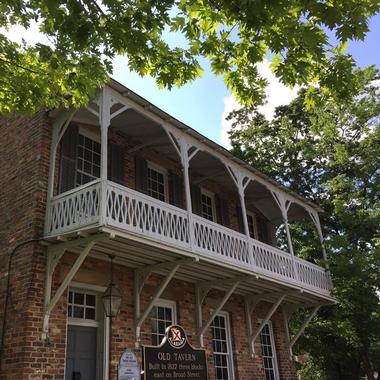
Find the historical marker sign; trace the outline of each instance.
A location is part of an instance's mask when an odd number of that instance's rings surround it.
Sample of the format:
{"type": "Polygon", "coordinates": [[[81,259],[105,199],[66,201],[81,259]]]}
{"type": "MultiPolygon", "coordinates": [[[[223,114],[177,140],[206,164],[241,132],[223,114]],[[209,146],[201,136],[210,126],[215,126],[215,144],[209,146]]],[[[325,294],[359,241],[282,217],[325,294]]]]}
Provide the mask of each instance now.
{"type": "Polygon", "coordinates": [[[194,349],[188,342],[184,329],[178,325],[172,325],[167,328],[166,332],[166,336],[160,346],[142,346],[143,366],[143,380],[169,379],[203,380],[207,380],[207,371],[206,354],[204,349],[194,349]]]}
{"type": "Polygon", "coordinates": [[[138,364],[136,356],[133,352],[127,350],[125,351],[124,351],[120,358],[119,366],[118,371],[118,380],[140,380],[141,376],[140,372],[140,368],[138,364]]]}

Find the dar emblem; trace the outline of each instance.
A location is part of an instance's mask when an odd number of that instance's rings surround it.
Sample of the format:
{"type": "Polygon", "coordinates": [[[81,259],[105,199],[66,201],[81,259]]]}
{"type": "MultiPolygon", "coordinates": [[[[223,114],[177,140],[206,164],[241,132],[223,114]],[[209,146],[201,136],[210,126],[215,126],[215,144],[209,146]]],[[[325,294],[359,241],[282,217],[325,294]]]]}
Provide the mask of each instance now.
{"type": "Polygon", "coordinates": [[[185,345],[186,341],[186,336],[184,331],[182,327],[177,325],[173,325],[168,327],[167,335],[167,339],[169,343],[172,347],[177,349],[181,348],[185,345]]]}

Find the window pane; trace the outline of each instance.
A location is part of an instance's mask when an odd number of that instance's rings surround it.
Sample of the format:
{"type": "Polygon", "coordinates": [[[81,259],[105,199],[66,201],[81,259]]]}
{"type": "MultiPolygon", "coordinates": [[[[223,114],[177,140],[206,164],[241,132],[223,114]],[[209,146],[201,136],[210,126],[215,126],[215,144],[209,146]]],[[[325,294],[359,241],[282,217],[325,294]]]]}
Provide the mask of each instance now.
{"type": "Polygon", "coordinates": [[[86,308],[86,312],[85,315],[86,315],[85,317],[86,319],[95,320],[95,309],[90,308],[86,308]]]}
{"type": "Polygon", "coordinates": [[[169,308],[165,308],[165,319],[169,321],[173,320],[172,319],[172,310],[169,308]]]}
{"type": "Polygon", "coordinates": [[[84,308],[79,306],[74,306],[74,310],[73,317],[76,318],[82,318],[83,320],[84,316],[84,308]]]}
{"type": "Polygon", "coordinates": [[[158,319],[163,320],[165,319],[165,308],[161,307],[158,307],[158,319]]]}
{"type": "Polygon", "coordinates": [[[86,305],[91,306],[95,306],[95,299],[96,299],[95,295],[87,294],[86,297],[86,305]]]}
{"type": "Polygon", "coordinates": [[[151,168],[148,168],[148,194],[153,197],[160,200],[165,201],[165,176],[157,171],[151,168]]]}
{"type": "Polygon", "coordinates": [[[101,144],[97,142],[94,142],[94,152],[96,152],[100,158],[101,147],[101,144]]]}
{"type": "Polygon", "coordinates": [[[164,334],[165,332],[166,327],[165,325],[165,321],[160,321],[159,319],[158,324],[158,331],[160,334],[164,334]]]}
{"type": "Polygon", "coordinates": [[[92,150],[92,140],[86,137],[84,137],[84,144],[87,149],[92,150]]]}
{"type": "Polygon", "coordinates": [[[203,193],[202,192],[201,199],[202,217],[212,221],[214,220],[213,211],[213,202],[212,198],[207,195],[203,193]]]}
{"type": "Polygon", "coordinates": [[[75,304],[84,305],[84,294],[82,293],[74,293],[74,302],[75,304]]]}

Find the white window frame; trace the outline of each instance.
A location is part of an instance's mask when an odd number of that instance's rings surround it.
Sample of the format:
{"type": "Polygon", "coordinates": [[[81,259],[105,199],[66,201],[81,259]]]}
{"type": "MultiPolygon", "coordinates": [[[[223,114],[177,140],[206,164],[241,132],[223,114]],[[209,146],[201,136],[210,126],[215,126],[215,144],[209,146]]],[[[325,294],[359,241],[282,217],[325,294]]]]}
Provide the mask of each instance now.
{"type": "MultiPolygon", "coordinates": [[[[256,214],[254,212],[247,210],[246,212],[247,216],[247,220],[248,226],[249,227],[248,217],[252,217],[253,223],[253,229],[254,237],[250,236],[252,238],[258,240],[258,230],[256,214]]],[[[250,231],[249,232],[250,234],[250,231]]]]}
{"type": "MultiPolygon", "coordinates": [[[[97,134],[82,127],[79,127],[79,129],[78,133],[84,137],[89,139],[97,143],[101,144],[100,136],[97,134]]],[[[100,178],[101,177],[96,177],[93,175],[84,171],[83,170],[78,168],[78,160],[79,158],[77,154],[76,161],[76,176],[75,180],[76,184],[77,187],[83,186],[83,184],[81,185],[77,185],[78,182],[78,174],[85,175],[89,177],[93,177],[93,179],[87,183],[94,181],[100,178]]],[[[100,172],[101,170],[101,163],[100,161],[99,170],[100,172]]],[[[79,141],[78,143],[76,148],[78,152],[79,141]]]]}
{"type": "Polygon", "coordinates": [[[206,219],[215,223],[216,223],[216,211],[215,198],[215,194],[212,192],[202,187],[200,188],[201,194],[201,207],[202,217],[204,217],[203,214],[203,208],[202,199],[202,195],[204,195],[211,199],[211,203],[213,218],[212,220],[205,218],[206,219]]]}
{"type": "MultiPolygon", "coordinates": [[[[109,352],[110,330],[110,318],[104,316],[103,337],[103,369],[102,380],[109,380],[109,352]]],[[[106,287],[84,283],[80,282],[72,281],[69,286],[67,293],[67,303],[68,305],[69,290],[74,290],[81,291],[97,295],[97,302],[101,302],[101,298],[100,295],[104,293],[106,289],[106,287]]],[[[79,318],[66,318],[65,356],[64,371],[64,379],[66,374],[66,355],[68,335],[68,326],[71,325],[83,326],[92,327],[99,327],[99,320],[100,315],[96,315],[97,319],[96,321],[77,319],[79,318]]],[[[99,308],[103,307],[99,304],[99,308]]]]}
{"type": "MultiPolygon", "coordinates": [[[[165,299],[160,298],[154,303],[153,307],[159,307],[170,308],[172,312],[172,324],[177,324],[177,318],[176,305],[176,301],[165,299]]],[[[153,330],[151,333],[151,339],[152,341],[153,334],[153,330]]],[[[150,320],[152,321],[153,318],[151,316],[150,320]]]]}
{"type": "MultiPolygon", "coordinates": [[[[275,380],[280,380],[278,365],[278,363],[276,349],[274,337],[273,328],[272,322],[269,320],[266,325],[268,326],[270,339],[271,341],[271,347],[273,355],[272,357],[273,359],[273,365],[275,380]]],[[[260,347],[262,351],[261,333],[260,334],[260,347]]],[[[262,319],[257,319],[260,324],[262,323],[262,319]]],[[[264,359],[263,361],[263,365],[264,373],[265,373],[264,359]]],[[[263,353],[264,352],[261,352],[262,356],[262,360],[264,358],[263,353]]]]}
{"type": "MultiPolygon", "coordinates": [[[[169,201],[169,197],[168,178],[168,170],[165,168],[157,164],[150,161],[147,161],[147,168],[155,171],[163,175],[164,179],[164,202],[168,202],[169,201]]],[[[148,194],[149,192],[149,177],[148,180],[148,194]]],[[[155,199],[157,198],[151,197],[155,199]]]]}
{"type": "MultiPolygon", "coordinates": [[[[234,364],[232,346],[232,341],[230,323],[229,313],[225,311],[221,311],[216,314],[216,316],[218,316],[223,317],[225,321],[226,331],[227,346],[228,352],[227,358],[228,366],[228,373],[229,379],[227,380],[234,380],[234,364]]],[[[214,340],[214,336],[212,336],[212,341],[214,340]]],[[[214,356],[215,354],[213,349],[212,347],[213,353],[214,356]]],[[[215,360],[214,362],[214,368],[215,366],[215,360]]]]}
{"type": "MultiPolygon", "coordinates": [[[[92,319],[78,318],[67,316],[68,324],[73,325],[81,326],[94,327],[98,327],[99,325],[98,319],[99,319],[98,311],[100,298],[98,293],[88,289],[70,286],[68,290],[68,296],[69,296],[69,292],[89,294],[90,295],[94,295],[95,297],[95,318],[93,321],[92,319]]],[[[84,304],[83,303],[84,313],[86,308],[84,304]]],[[[69,304],[69,298],[68,299],[68,306],[69,304]]]]}

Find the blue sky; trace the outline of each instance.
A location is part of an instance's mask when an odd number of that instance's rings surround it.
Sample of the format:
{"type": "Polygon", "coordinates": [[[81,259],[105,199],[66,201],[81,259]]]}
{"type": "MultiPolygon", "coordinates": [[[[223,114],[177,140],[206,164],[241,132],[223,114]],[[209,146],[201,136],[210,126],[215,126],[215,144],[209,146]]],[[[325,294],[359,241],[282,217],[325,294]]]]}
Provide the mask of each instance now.
{"type": "MultiPolygon", "coordinates": [[[[204,76],[181,88],[175,88],[171,90],[160,90],[155,84],[154,79],[147,77],[142,78],[136,74],[128,71],[125,58],[119,57],[114,62],[114,78],[162,109],[216,142],[225,144],[222,128],[227,129],[226,125],[222,126],[222,116],[227,113],[235,104],[221,77],[215,77],[210,70],[207,62],[203,61],[204,76]]],[[[349,43],[347,51],[353,55],[359,66],[374,64],[380,69],[380,13],[371,19],[369,27],[370,31],[364,41],[354,41],[349,43]]],[[[277,88],[279,84],[272,77],[272,87],[268,95],[271,97],[278,93],[277,88]]],[[[288,92],[288,96],[281,96],[281,98],[291,100],[294,93],[288,92]]],[[[273,104],[267,106],[274,108],[273,104]]]]}

